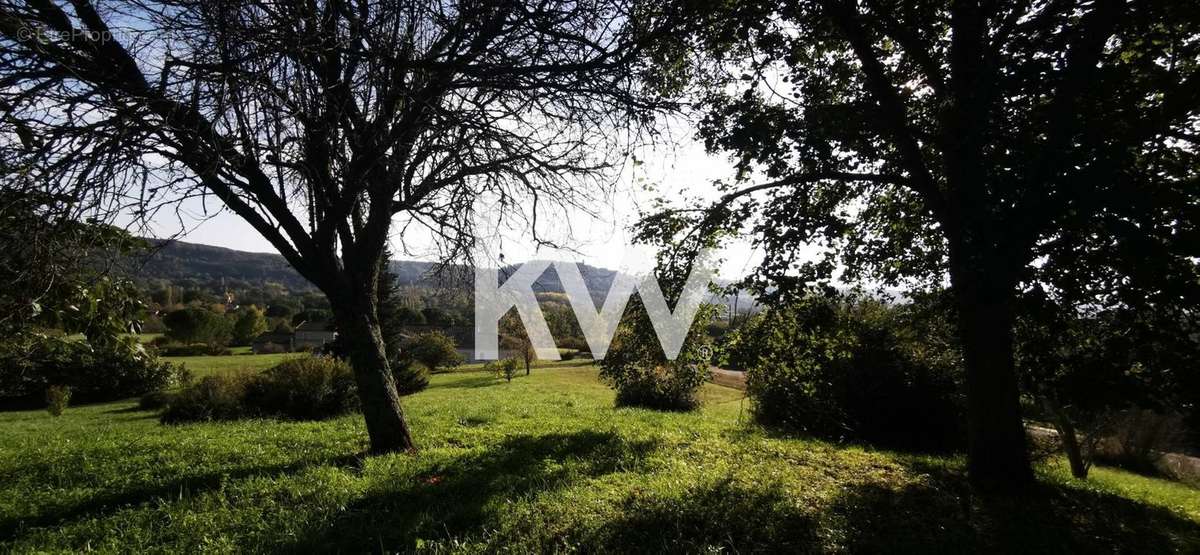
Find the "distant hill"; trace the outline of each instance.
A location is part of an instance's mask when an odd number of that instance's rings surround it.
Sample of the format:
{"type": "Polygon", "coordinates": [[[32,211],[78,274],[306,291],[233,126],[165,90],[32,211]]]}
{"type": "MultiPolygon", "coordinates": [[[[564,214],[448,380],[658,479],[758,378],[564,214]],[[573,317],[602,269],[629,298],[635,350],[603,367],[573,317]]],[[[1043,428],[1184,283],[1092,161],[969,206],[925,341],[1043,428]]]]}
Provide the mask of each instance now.
{"type": "Polygon", "coordinates": [[[292,268],[281,255],[248,252],[213,246],[176,241],[151,240],[152,250],[149,254],[132,257],[126,264],[127,271],[135,280],[143,282],[162,280],[175,282],[192,280],[203,283],[217,282],[223,280],[241,281],[254,284],[277,283],[291,290],[310,290],[315,288],[292,268]]]}
{"type": "MultiPolygon", "coordinates": [[[[313,290],[314,286],[296,272],[281,255],[240,251],[221,247],[177,241],[149,240],[154,247],[151,253],[129,259],[125,265],[127,273],[140,282],[162,280],[175,282],[190,280],[202,283],[211,283],[223,280],[253,284],[277,283],[294,291],[313,290]]],[[[454,267],[444,276],[434,276],[435,264],[421,261],[393,260],[390,269],[401,285],[423,285],[427,286],[456,284],[461,287],[470,287],[470,282],[464,267],[454,267]]],[[[608,291],[617,272],[580,263],[579,268],[590,292],[603,295],[608,291]]],[[[542,275],[533,287],[539,292],[562,292],[563,288],[556,273],[552,270],[542,275]]],[[[511,273],[516,267],[505,267],[505,273],[511,273]]]]}

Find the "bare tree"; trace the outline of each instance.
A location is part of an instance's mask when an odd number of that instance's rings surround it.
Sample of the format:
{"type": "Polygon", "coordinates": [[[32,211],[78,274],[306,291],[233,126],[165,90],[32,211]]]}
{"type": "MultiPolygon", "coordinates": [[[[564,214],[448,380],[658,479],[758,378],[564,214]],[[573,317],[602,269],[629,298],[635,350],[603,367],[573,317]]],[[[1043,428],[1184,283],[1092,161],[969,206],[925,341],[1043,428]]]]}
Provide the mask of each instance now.
{"type": "Polygon", "coordinates": [[[656,112],[672,108],[640,84],[653,67],[651,47],[673,27],[673,17],[631,0],[589,0],[568,3],[509,0],[117,0],[107,1],[0,0],[0,141],[22,153],[20,165],[43,182],[94,198],[122,199],[146,216],[189,197],[214,197],[254,227],[303,275],[327,295],[350,348],[373,452],[411,449],[413,445],[384,352],[377,309],[380,262],[392,233],[423,225],[437,240],[444,257],[462,257],[474,246],[474,214],[483,201],[512,218],[527,219],[537,238],[537,214],[548,206],[585,207],[605,185],[628,145],[644,137],[656,112]]]}

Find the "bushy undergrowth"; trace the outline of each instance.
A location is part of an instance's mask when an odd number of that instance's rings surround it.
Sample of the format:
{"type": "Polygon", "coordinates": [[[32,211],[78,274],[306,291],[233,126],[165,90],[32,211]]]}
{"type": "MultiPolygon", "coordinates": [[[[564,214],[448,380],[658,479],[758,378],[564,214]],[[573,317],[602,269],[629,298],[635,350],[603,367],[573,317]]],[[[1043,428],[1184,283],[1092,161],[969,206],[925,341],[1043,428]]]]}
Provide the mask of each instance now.
{"type": "Polygon", "coordinates": [[[392,371],[398,393],[401,395],[409,395],[423,390],[428,387],[430,372],[426,367],[420,365],[412,364],[410,360],[402,359],[392,364],[392,371]]]}
{"type": "Polygon", "coordinates": [[[495,375],[498,379],[502,378],[509,382],[516,376],[520,364],[518,360],[512,357],[486,362],[484,366],[484,371],[495,375]]]}
{"type": "Polygon", "coordinates": [[[203,344],[192,344],[164,343],[155,347],[160,355],[177,357],[182,356],[225,356],[231,354],[231,350],[223,346],[203,344]]]}
{"type": "Polygon", "coordinates": [[[713,307],[702,307],[697,315],[677,357],[673,360],[667,359],[653,326],[639,298],[634,297],[604,359],[600,361],[600,377],[616,390],[616,405],[621,406],[634,406],[665,410],[689,411],[700,407],[699,389],[707,380],[709,373],[709,354],[713,351],[703,332],[713,314],[713,307]]]}
{"type": "Polygon", "coordinates": [[[247,393],[252,382],[256,380],[257,376],[238,374],[224,374],[204,377],[194,384],[171,396],[160,418],[163,423],[175,423],[230,420],[252,416],[256,414],[250,410],[246,403],[247,393]]]}
{"type": "Polygon", "coordinates": [[[346,363],[330,357],[307,357],[288,360],[259,374],[232,374],[209,376],[171,396],[160,419],[165,423],[228,420],[251,417],[275,417],[303,420],[319,420],[347,413],[358,409],[358,398],[352,371],[346,363]]]}
{"type": "Polygon", "coordinates": [[[739,361],[748,368],[747,379],[748,394],[753,398],[755,418],[763,424],[807,433],[826,438],[862,440],[889,447],[936,451],[960,448],[964,440],[962,401],[956,381],[957,366],[943,362],[952,358],[935,356],[914,347],[915,339],[897,309],[872,300],[811,298],[761,314],[737,332],[735,339],[739,361]]]}
{"type": "Polygon", "coordinates": [[[670,410],[693,410],[700,405],[698,390],[707,378],[707,370],[698,364],[673,364],[652,367],[639,365],[626,367],[619,378],[616,397],[616,406],[634,406],[670,410]]]}
{"type": "Polygon", "coordinates": [[[177,368],[144,350],[134,337],[118,338],[110,342],[93,344],[85,340],[31,334],[26,336],[11,338],[0,347],[0,397],[17,398],[27,397],[42,398],[47,388],[53,385],[70,387],[74,400],[85,402],[105,401],[131,397],[172,386],[177,380],[177,368]]]}

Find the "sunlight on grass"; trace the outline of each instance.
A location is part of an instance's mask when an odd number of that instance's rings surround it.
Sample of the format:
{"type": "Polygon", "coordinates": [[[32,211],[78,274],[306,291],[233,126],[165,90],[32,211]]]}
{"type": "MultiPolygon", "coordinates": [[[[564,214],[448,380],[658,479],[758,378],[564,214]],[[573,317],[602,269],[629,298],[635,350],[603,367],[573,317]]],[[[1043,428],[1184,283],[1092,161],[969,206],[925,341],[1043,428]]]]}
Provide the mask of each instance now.
{"type": "MultiPolygon", "coordinates": [[[[1051,468],[1043,471],[1046,491],[1012,506],[967,498],[959,459],[906,455],[768,434],[749,425],[741,392],[709,384],[701,412],[679,414],[613,407],[613,395],[590,367],[558,364],[506,382],[479,371],[434,375],[430,389],[404,399],[420,452],[363,458],[367,440],[358,415],[321,422],[254,421],[165,427],[130,402],[71,408],[57,420],[43,411],[0,413],[0,551],[247,551],[493,551],[503,546],[515,551],[579,550],[587,552],[736,550],[917,552],[1021,549],[1029,551],[1100,550],[1187,551],[1200,547],[1199,492],[1174,484],[1098,468],[1094,485],[1071,485],[1051,468]]],[[[245,354],[208,362],[203,371],[244,367],[245,354]]]]}

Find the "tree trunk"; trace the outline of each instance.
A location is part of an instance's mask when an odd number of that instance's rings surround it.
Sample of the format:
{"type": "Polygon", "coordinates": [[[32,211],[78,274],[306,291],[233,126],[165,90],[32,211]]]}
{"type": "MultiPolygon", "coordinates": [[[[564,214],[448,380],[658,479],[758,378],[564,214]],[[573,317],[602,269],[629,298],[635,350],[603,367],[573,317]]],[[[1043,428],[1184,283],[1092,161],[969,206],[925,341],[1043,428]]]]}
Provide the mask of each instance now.
{"type": "Polygon", "coordinates": [[[1059,403],[1049,396],[1043,396],[1042,401],[1045,408],[1052,415],[1055,427],[1059,434],[1063,449],[1068,459],[1073,477],[1080,479],[1087,479],[1089,467],[1083,457],[1076,430],[1069,418],[1059,403]]]}
{"type": "Polygon", "coordinates": [[[354,371],[364,418],[370,440],[370,452],[375,453],[409,451],[415,449],[400,403],[400,399],[386,354],[386,350],[376,315],[374,299],[364,296],[337,313],[338,330],[344,334],[351,365],[354,371]]]}
{"type": "Polygon", "coordinates": [[[968,471],[972,486],[985,491],[1002,492],[1022,487],[1032,482],[1033,477],[1027,454],[1024,429],[1020,414],[1019,397],[1013,357],[1013,322],[1012,292],[999,272],[975,271],[952,267],[952,278],[959,314],[959,331],[965,361],[968,414],[968,471]]]}

